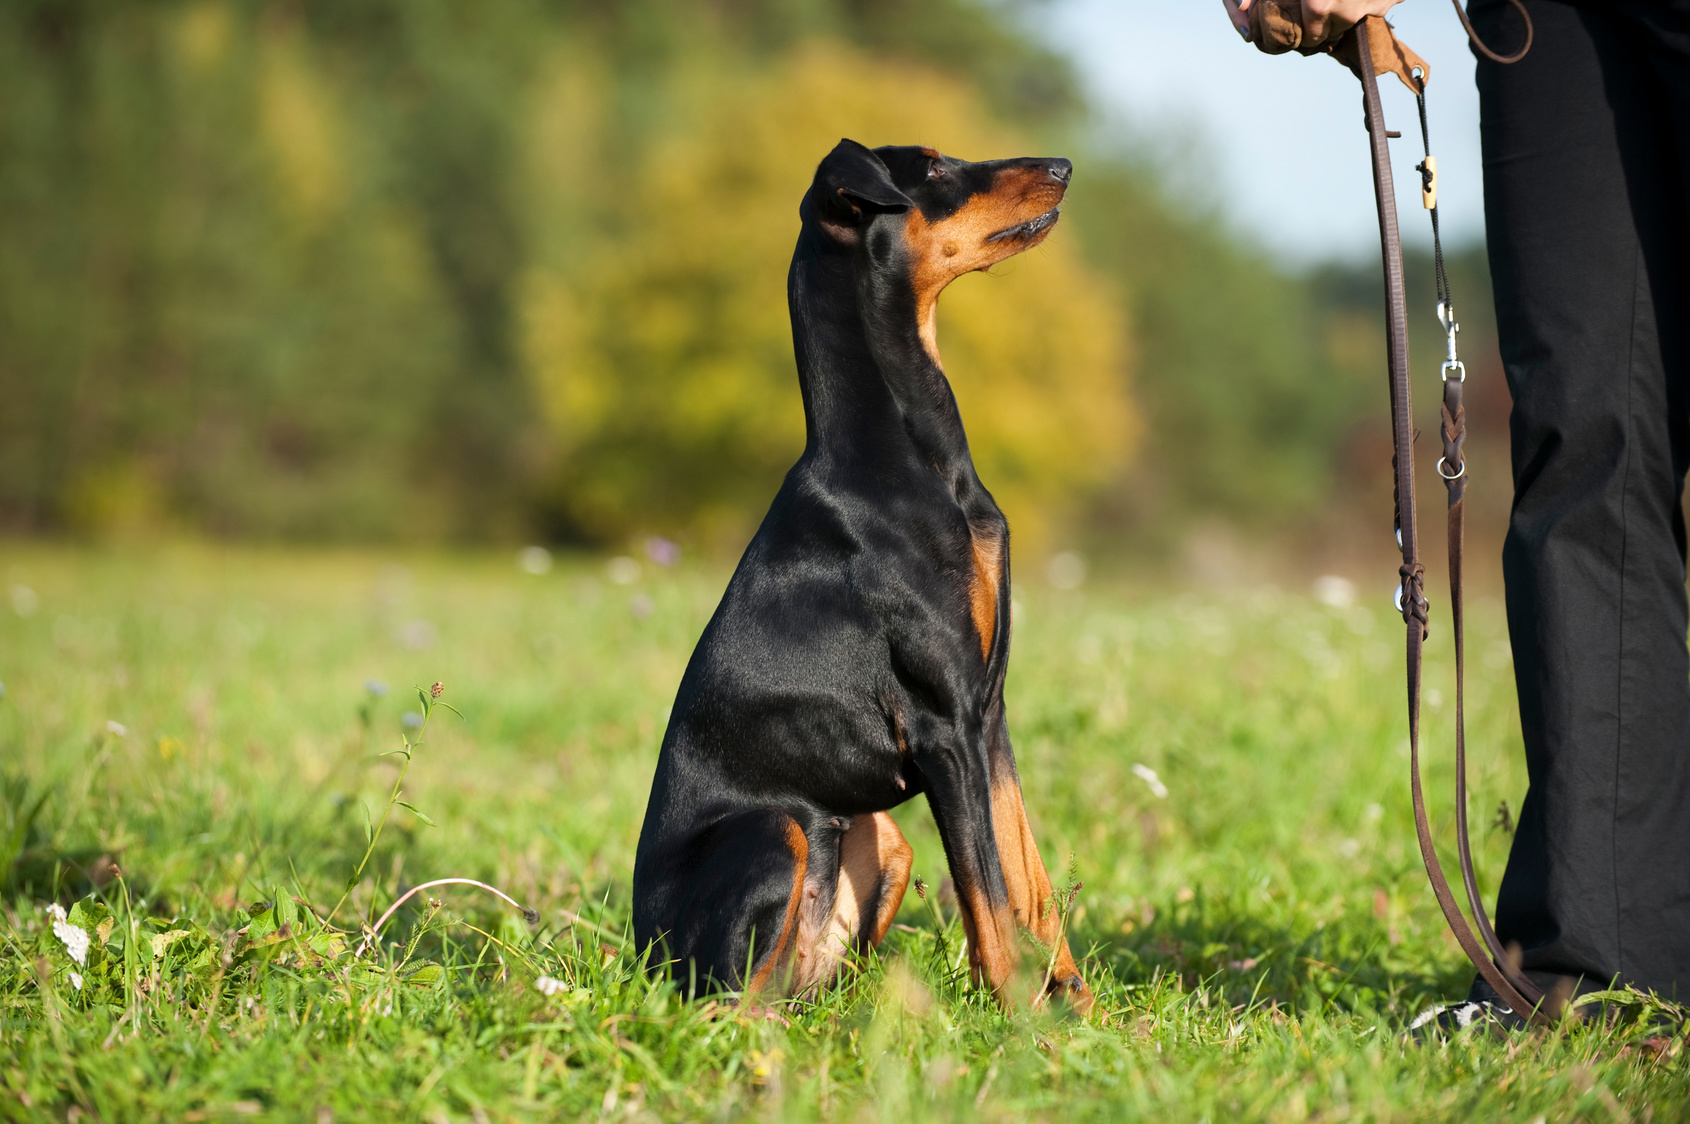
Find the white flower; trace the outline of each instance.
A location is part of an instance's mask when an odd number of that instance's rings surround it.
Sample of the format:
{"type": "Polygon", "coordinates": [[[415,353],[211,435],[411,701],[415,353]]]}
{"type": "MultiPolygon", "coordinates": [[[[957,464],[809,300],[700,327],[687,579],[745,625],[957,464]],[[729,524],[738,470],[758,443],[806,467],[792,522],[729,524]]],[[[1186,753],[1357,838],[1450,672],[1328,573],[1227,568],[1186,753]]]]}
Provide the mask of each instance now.
{"type": "Polygon", "coordinates": [[[1078,589],[1086,579],[1088,567],[1086,560],[1079,554],[1069,551],[1064,551],[1051,558],[1047,568],[1047,579],[1054,588],[1066,591],[1078,589]]]}
{"type": "Polygon", "coordinates": [[[551,552],[542,546],[532,545],[519,550],[517,558],[518,567],[526,573],[535,576],[545,575],[552,568],[553,562],[551,552]]]}
{"type": "Polygon", "coordinates": [[[551,996],[566,989],[568,985],[564,981],[545,975],[536,978],[535,985],[536,989],[546,996],[551,996]]]}
{"type": "Polygon", "coordinates": [[[56,936],[65,944],[68,954],[79,965],[84,965],[90,944],[90,937],[86,930],[62,920],[54,919],[53,930],[56,936]]]}
{"type": "Polygon", "coordinates": [[[76,990],[80,991],[83,986],[83,976],[73,970],[68,973],[68,977],[76,990]]]}
{"type": "Polygon", "coordinates": [[[45,908],[45,912],[56,921],[64,921],[67,916],[66,911],[58,903],[54,902],[48,904],[45,908]]]}
{"type": "Polygon", "coordinates": [[[1328,574],[1317,578],[1313,586],[1313,593],[1317,600],[1331,608],[1343,609],[1349,607],[1354,603],[1356,591],[1354,584],[1342,576],[1328,574]]]}
{"type": "Polygon", "coordinates": [[[1135,763],[1132,767],[1132,772],[1144,781],[1158,799],[1166,799],[1170,792],[1159,778],[1155,770],[1141,763],[1135,763]]]}
{"type": "Polygon", "coordinates": [[[11,594],[12,605],[15,613],[20,617],[29,617],[35,612],[39,604],[39,598],[36,592],[28,586],[17,584],[12,587],[11,594]]]}
{"type": "Polygon", "coordinates": [[[121,723],[114,720],[108,720],[106,723],[106,730],[110,733],[121,738],[127,737],[129,731],[126,726],[121,723]]]}

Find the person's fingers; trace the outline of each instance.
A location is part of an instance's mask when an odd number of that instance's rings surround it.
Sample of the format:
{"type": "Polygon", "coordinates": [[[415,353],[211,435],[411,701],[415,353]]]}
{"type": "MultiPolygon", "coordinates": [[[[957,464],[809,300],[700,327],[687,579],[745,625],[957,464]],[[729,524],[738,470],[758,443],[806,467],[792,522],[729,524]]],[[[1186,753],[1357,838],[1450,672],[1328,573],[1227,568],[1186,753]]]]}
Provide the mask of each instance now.
{"type": "Polygon", "coordinates": [[[1329,11],[1329,3],[1324,3],[1314,2],[1304,2],[1301,7],[1301,18],[1305,42],[1319,42],[1323,39],[1329,11]]]}
{"type": "Polygon", "coordinates": [[[1250,31],[1250,22],[1248,13],[1253,0],[1225,0],[1229,16],[1233,24],[1244,37],[1249,39],[1250,31]]]}
{"type": "Polygon", "coordinates": [[[1337,40],[1359,21],[1370,15],[1383,16],[1401,0],[1303,0],[1301,8],[1303,27],[1306,41],[1318,44],[1337,40]]]}
{"type": "Polygon", "coordinates": [[[1334,39],[1339,32],[1333,28],[1334,8],[1338,6],[1333,0],[1304,0],[1301,11],[1305,42],[1322,43],[1326,41],[1330,33],[1334,39]]]}

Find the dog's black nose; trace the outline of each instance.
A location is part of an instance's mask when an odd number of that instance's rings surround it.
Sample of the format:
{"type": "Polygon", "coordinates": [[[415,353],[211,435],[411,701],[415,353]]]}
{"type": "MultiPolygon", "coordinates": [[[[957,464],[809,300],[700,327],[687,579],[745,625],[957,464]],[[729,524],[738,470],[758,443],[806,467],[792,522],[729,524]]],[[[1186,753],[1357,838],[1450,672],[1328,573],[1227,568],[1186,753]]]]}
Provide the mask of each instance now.
{"type": "Polygon", "coordinates": [[[1072,162],[1065,159],[1054,159],[1049,162],[1047,169],[1050,175],[1059,181],[1065,184],[1070,180],[1072,172],[1072,162]]]}

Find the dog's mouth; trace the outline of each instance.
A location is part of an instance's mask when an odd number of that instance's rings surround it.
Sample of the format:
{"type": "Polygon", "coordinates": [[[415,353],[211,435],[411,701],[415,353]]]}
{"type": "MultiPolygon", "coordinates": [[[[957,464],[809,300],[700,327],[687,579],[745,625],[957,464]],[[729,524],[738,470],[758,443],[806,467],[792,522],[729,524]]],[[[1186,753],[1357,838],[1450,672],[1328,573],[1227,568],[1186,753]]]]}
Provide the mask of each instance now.
{"type": "Polygon", "coordinates": [[[988,244],[1011,240],[1025,240],[1044,234],[1057,222],[1060,214],[1059,208],[1052,209],[1028,221],[1011,226],[989,236],[985,240],[988,244]]]}

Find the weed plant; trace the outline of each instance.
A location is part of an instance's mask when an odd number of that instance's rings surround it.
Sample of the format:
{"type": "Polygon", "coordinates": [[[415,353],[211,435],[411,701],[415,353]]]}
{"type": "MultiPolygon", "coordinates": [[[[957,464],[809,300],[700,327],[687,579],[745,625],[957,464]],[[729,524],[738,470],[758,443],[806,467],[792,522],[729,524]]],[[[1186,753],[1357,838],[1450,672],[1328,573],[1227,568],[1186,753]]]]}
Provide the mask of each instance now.
{"type": "MultiPolygon", "coordinates": [[[[786,1005],[737,1005],[729,995],[688,1002],[637,968],[627,909],[632,855],[670,696],[725,577],[717,570],[575,560],[521,571],[506,558],[426,558],[403,568],[372,556],[164,550],[134,555],[12,546],[0,556],[9,602],[0,601],[0,1117],[19,1120],[405,1120],[680,1119],[1667,1120],[1684,1118],[1689,1084],[1679,1010],[1641,995],[1614,994],[1606,1020],[1536,1033],[1475,1032],[1417,1042],[1405,1028],[1426,1005],[1462,995],[1470,978],[1427,890],[1411,834],[1397,622],[1384,595],[1345,606],[1273,589],[1202,593],[1121,585],[1069,591],[1019,584],[1008,699],[1027,802],[1047,863],[1069,873],[1054,903],[1099,1002],[1092,1018],[1027,1006],[1005,1012],[972,985],[939,843],[921,799],[897,810],[921,875],[885,944],[824,993],[786,1005]]],[[[1501,610],[1481,598],[1469,611],[1474,808],[1487,895],[1506,858],[1510,816],[1524,787],[1501,610]]],[[[1450,840],[1447,640],[1435,622],[1427,711],[1437,832],[1450,840]]],[[[1027,993],[1048,964],[1029,948],[1027,993]]]]}

